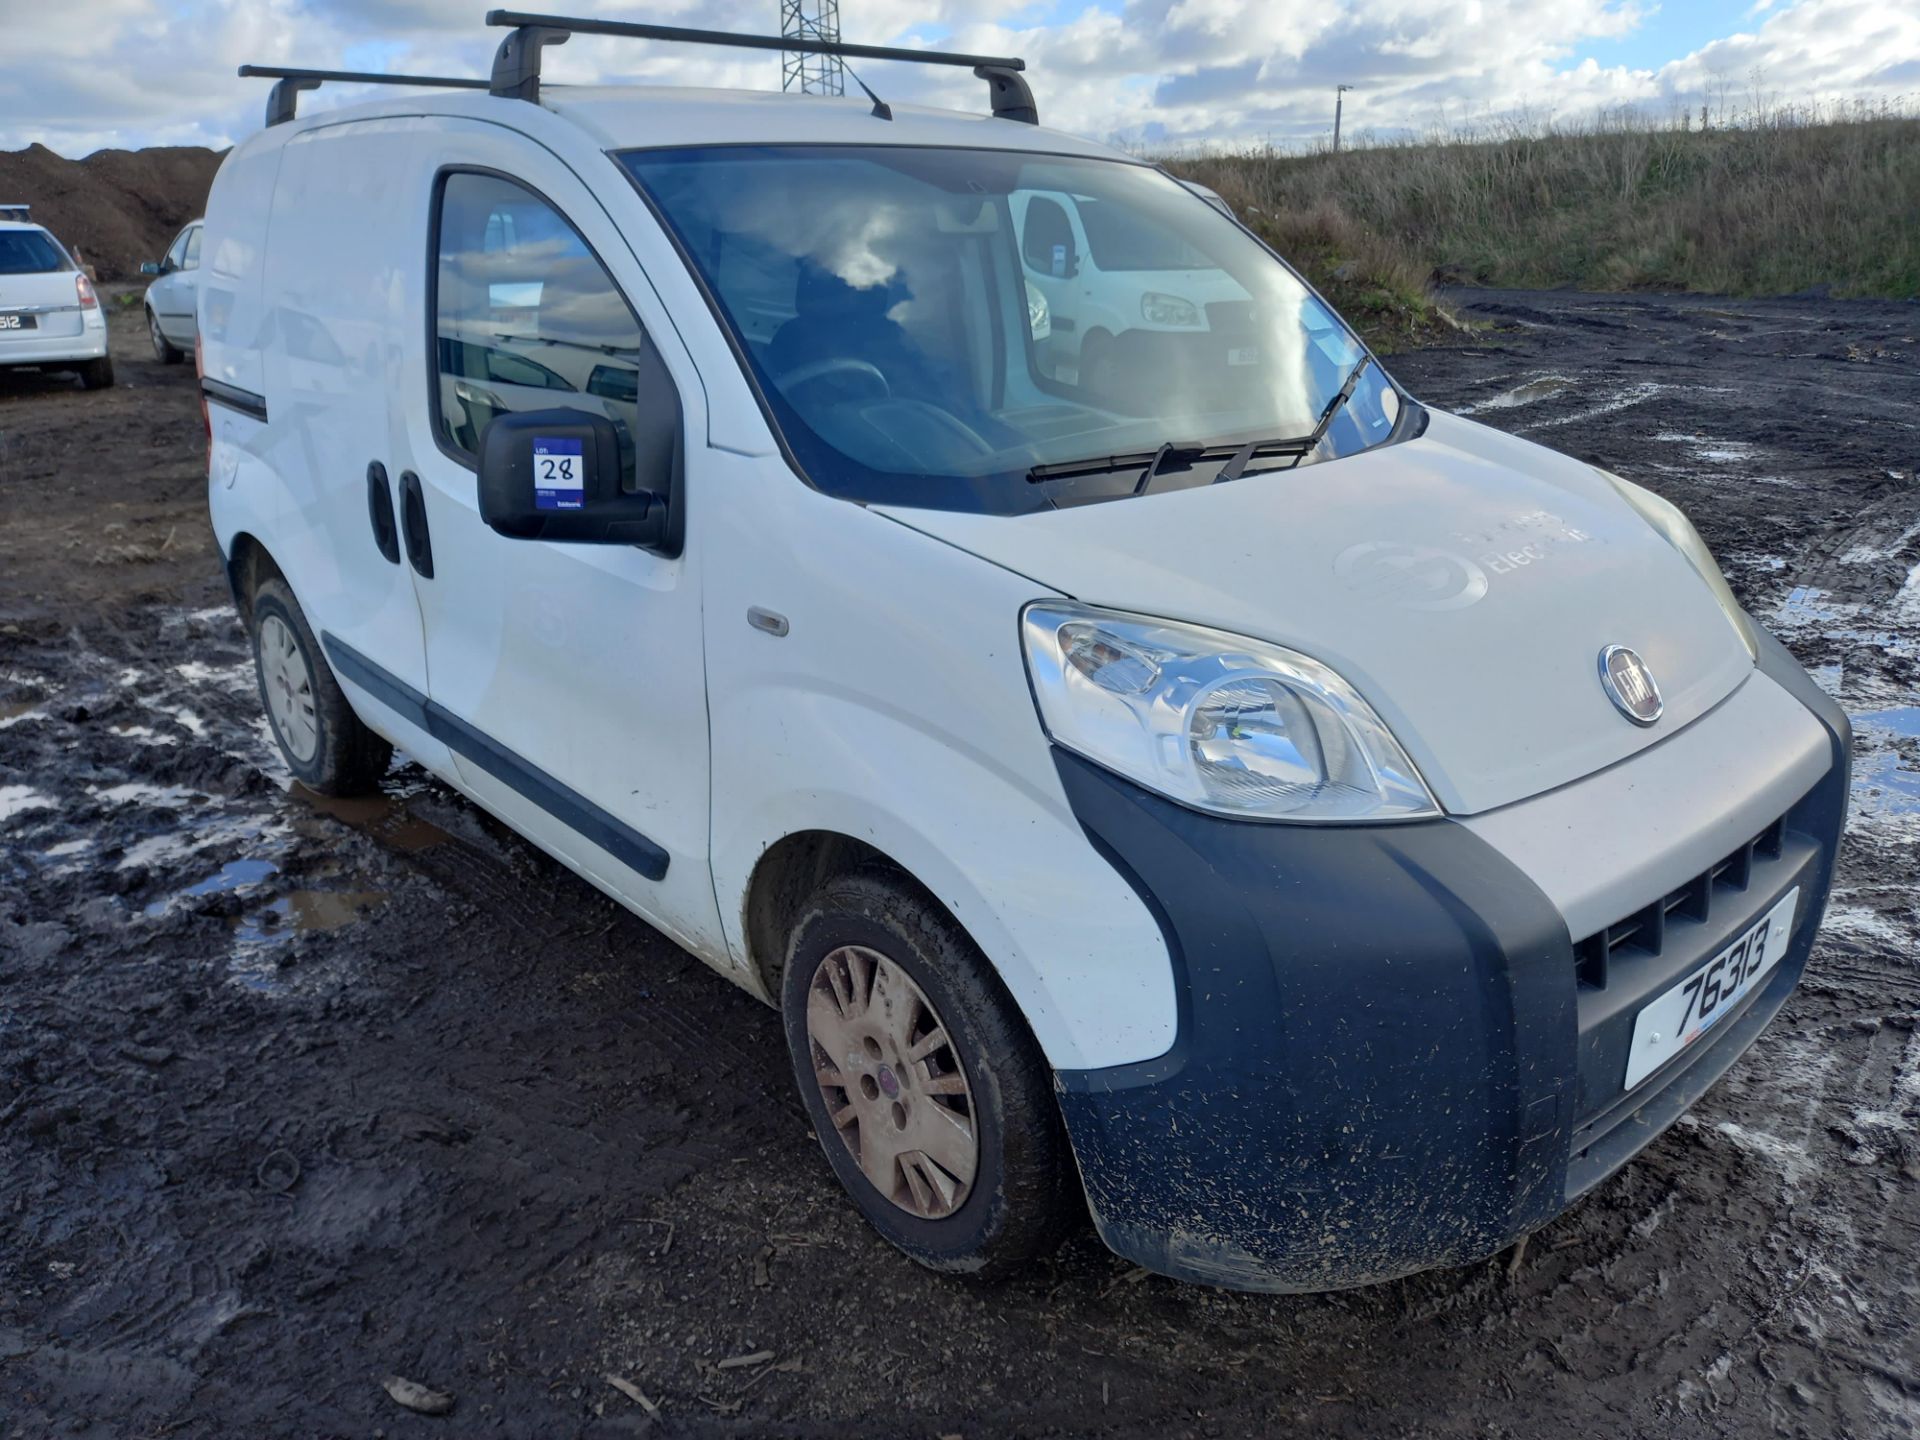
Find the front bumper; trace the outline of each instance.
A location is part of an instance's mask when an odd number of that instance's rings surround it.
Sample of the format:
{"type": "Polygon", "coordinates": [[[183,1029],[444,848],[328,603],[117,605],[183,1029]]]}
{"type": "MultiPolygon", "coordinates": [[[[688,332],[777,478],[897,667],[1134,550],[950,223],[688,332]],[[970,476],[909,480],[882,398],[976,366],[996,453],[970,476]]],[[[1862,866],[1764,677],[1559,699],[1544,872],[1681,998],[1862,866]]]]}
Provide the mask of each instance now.
{"type": "Polygon", "coordinates": [[[1766,640],[1760,668],[1818,717],[1831,742],[1831,765],[1798,799],[1747,854],[1749,869],[1704,873],[1713,901],[1702,920],[1670,920],[1658,955],[1622,951],[1610,981],[1597,985],[1563,913],[1519,867],[1465,825],[1451,821],[1369,827],[1266,826],[1205,816],[1166,801],[1063,751],[1056,755],[1063,786],[1086,833],[1156,913],[1175,963],[1180,1001],[1178,1040],[1165,1056],[1136,1065],[1057,1074],[1058,1093],[1096,1224],[1109,1246],[1140,1265],[1181,1278],[1244,1289],[1293,1291],[1341,1288],[1481,1259],[1541,1225],[1647,1145],[1729,1067],[1779,1009],[1804,968],[1823,910],[1845,812],[1850,736],[1845,718],[1774,641],[1766,640]],[[1711,957],[1796,884],[1802,892],[1786,957],[1741,1007],[1629,1093],[1619,1090],[1637,1005],[1711,957]]]}

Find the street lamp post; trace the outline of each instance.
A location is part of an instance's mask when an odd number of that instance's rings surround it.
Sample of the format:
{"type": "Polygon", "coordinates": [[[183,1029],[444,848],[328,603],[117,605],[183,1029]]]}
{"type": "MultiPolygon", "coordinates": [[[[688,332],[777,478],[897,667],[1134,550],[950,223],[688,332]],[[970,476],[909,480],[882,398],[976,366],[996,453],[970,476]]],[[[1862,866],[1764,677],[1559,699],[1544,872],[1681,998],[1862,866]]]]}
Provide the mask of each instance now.
{"type": "Polygon", "coordinates": [[[1332,148],[1334,153],[1338,153],[1340,146],[1340,141],[1343,99],[1344,93],[1353,88],[1350,84],[1336,84],[1336,112],[1332,148]]]}

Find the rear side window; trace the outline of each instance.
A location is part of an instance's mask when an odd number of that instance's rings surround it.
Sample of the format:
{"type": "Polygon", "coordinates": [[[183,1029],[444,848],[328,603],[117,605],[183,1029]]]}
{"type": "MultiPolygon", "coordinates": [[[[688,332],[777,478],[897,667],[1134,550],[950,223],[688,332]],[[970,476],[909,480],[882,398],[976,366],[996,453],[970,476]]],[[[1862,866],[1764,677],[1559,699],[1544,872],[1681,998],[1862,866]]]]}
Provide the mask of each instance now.
{"type": "Polygon", "coordinates": [[[59,272],[69,267],[66,257],[57,244],[44,232],[36,230],[0,231],[0,274],[29,274],[59,272]]]}
{"type": "Polygon", "coordinates": [[[442,444],[471,462],[487,424],[498,414],[564,408],[604,414],[614,425],[630,477],[636,436],[669,446],[679,430],[678,401],[670,376],[617,285],[573,226],[544,199],[514,182],[493,175],[456,172],[444,176],[437,208],[434,307],[436,425],[442,444]]]}

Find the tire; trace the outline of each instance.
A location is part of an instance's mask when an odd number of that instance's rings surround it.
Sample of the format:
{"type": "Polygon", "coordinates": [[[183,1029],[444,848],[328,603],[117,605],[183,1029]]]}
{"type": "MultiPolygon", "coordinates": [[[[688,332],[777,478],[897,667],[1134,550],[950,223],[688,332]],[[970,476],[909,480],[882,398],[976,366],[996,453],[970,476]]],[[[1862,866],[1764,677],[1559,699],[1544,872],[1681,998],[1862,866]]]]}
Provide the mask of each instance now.
{"type": "Polygon", "coordinates": [[[250,626],[261,700],[282,757],[295,778],[314,791],[327,796],[356,796],[376,789],[392,758],[392,745],[366,727],[353,712],[323,656],[320,646],[286,582],[276,576],[265,579],[253,591],[250,626]]]}
{"type": "Polygon", "coordinates": [[[1086,396],[1095,396],[1105,400],[1112,391],[1112,354],[1114,350],[1114,337],[1104,330],[1090,330],[1081,345],[1076,389],[1086,396]]]}
{"type": "Polygon", "coordinates": [[[84,390],[97,390],[112,387],[115,380],[111,357],[103,356],[86,362],[76,369],[84,390]]]}
{"type": "Polygon", "coordinates": [[[165,366],[180,363],[184,358],[184,352],[167,340],[157,321],[157,317],[149,306],[146,312],[150,342],[157,360],[165,366]]]}
{"type": "Polygon", "coordinates": [[[1052,1250],[1084,1211],[1071,1154],[1052,1090],[1050,1071],[1017,1008],[988,963],[950,916],[903,877],[884,871],[859,871],[831,879],[804,905],[790,938],[781,1007],[797,1085],[830,1165],[870,1223],[893,1245],[929,1269],[993,1279],[1016,1273],[1052,1250]],[[963,1129],[974,1139],[975,1172],[961,1184],[959,1156],[963,1129]],[[864,1131],[881,1142],[863,1169],[864,1131]],[[868,1169],[884,1176],[888,1189],[877,1186],[868,1169]],[[931,1044],[916,1059],[902,1052],[931,1044]],[[912,1148],[924,1136],[931,1151],[912,1148]]]}

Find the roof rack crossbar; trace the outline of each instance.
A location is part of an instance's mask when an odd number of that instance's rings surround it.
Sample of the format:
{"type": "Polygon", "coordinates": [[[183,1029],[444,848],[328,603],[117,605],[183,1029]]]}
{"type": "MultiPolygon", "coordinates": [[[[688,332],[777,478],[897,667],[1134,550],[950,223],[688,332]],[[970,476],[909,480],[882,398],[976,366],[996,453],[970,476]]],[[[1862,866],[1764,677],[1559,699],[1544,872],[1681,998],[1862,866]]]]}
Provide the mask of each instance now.
{"type": "Polygon", "coordinates": [[[496,56],[492,94],[538,101],[539,51],[545,43],[558,43],[573,33],[779,51],[793,51],[858,59],[875,59],[970,68],[989,84],[994,116],[1037,124],[1037,106],[1021,73],[1026,68],[1023,59],[820,40],[794,36],[751,35],[683,27],[494,10],[485,17],[489,26],[512,28],[496,56]]]}
{"type": "Polygon", "coordinates": [[[269,94],[266,123],[269,127],[293,120],[297,114],[298,97],[301,92],[318,89],[323,82],[378,84],[436,88],[487,89],[489,81],[468,78],[308,69],[249,65],[239,67],[238,74],[242,77],[274,78],[277,82],[269,94]]]}

